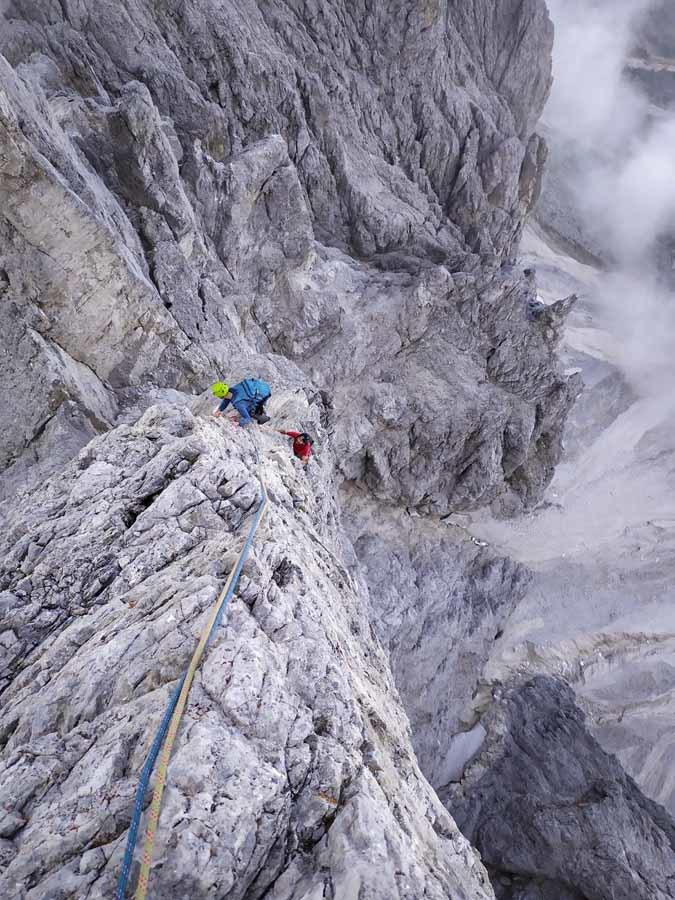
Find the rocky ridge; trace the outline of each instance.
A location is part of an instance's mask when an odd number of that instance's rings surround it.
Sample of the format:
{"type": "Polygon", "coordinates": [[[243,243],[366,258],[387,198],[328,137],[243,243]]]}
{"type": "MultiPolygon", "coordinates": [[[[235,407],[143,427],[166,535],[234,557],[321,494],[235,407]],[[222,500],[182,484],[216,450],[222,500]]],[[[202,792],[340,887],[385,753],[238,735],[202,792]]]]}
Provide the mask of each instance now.
{"type": "Polygon", "coordinates": [[[484,748],[446,799],[464,833],[478,846],[491,873],[497,897],[512,900],[630,900],[666,900],[675,894],[675,825],[661,805],[645,798],[614,757],[607,754],[590,735],[570,688],[557,679],[539,676],[495,693],[495,699],[481,721],[488,734],[484,748]]]}
{"type": "Polygon", "coordinates": [[[60,475],[25,498],[3,538],[2,603],[14,626],[3,634],[2,801],[2,894],[19,898],[111,896],[119,870],[138,772],[175,680],[186,666],[205,617],[238,550],[260,492],[252,439],[264,455],[263,470],[271,506],[247,563],[238,594],[198,676],[171,768],[152,882],[154,897],[308,897],[320,894],[344,897],[492,897],[484,870],[419,771],[410,746],[409,726],[396,695],[385,654],[373,638],[361,598],[336,556],[328,523],[337,512],[318,472],[308,480],[289,459],[279,437],[248,434],[194,417],[187,406],[152,406],[134,426],[122,426],[91,442],[60,475]]]}
{"type": "Polygon", "coordinates": [[[511,15],[492,14],[479,25],[485,36],[478,48],[474,37],[484,6],[471,15],[458,4],[409,10],[400,43],[391,45],[388,12],[354,4],[308,7],[229,4],[182,13],[170,6],[158,10],[139,3],[114,12],[106,4],[58,8],[9,3],[0,43],[3,62],[3,169],[0,180],[7,237],[2,265],[10,321],[3,388],[20,409],[29,368],[44,372],[49,383],[21,430],[5,428],[5,463],[15,461],[57,423],[88,422],[83,437],[112,421],[120,394],[155,383],[166,388],[204,387],[214,370],[230,372],[252,353],[267,355],[269,375],[288,385],[290,359],[335,397],[345,436],[340,452],[347,478],[367,481],[377,495],[440,511],[502,498],[510,509],[533,503],[559,457],[561,422],[579,387],[561,378],[542,330],[525,316],[527,289],[502,271],[537,195],[545,149],[531,129],[547,93],[551,33],[543,3],[515,4],[511,15]],[[513,366],[509,347],[525,340],[529,364],[513,366]],[[33,204],[50,191],[46,215],[31,213],[33,204]],[[408,475],[413,447],[418,467],[408,475]],[[65,400],[78,410],[58,413],[65,400]]]}
{"type": "Polygon", "coordinates": [[[172,763],[152,878],[157,897],[492,898],[486,871],[432,791],[454,781],[483,739],[471,702],[491,645],[525,586],[524,570],[454,531],[459,511],[489,505],[499,517],[537,504],[561,456],[563,424],[581,384],[565,374],[555,355],[572,297],[544,307],[513,261],[524,222],[538,195],[547,148],[533,131],[550,85],[551,26],[541,0],[521,2],[311,3],[60,3],[9,0],[0,32],[0,298],[3,310],[1,388],[12,404],[2,412],[3,561],[2,805],[1,884],[22,898],[108,896],[118,871],[138,770],[168,694],[188,658],[201,620],[227,574],[257,495],[251,439],[262,454],[273,506],[225,625],[198,678],[172,763]],[[281,439],[256,428],[254,438],[205,419],[209,405],[194,399],[218,374],[231,381],[254,371],[274,383],[273,421],[316,431],[321,452],[309,476],[295,468],[281,439]]]}

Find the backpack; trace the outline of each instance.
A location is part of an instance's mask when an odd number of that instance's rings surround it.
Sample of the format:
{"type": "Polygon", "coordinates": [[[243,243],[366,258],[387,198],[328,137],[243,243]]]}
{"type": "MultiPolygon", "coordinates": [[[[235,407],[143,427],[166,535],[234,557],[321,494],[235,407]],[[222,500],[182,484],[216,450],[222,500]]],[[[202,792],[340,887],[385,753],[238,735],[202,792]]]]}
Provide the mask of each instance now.
{"type": "Polygon", "coordinates": [[[252,378],[243,380],[240,384],[248,398],[258,403],[266,401],[271,395],[271,389],[265,381],[258,379],[252,378]]]}

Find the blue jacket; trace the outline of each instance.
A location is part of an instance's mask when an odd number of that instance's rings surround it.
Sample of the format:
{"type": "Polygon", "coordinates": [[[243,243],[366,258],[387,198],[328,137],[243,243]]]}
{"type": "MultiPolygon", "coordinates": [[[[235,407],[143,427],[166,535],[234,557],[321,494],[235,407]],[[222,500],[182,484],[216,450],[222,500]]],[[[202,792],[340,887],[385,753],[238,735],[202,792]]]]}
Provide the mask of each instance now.
{"type": "Polygon", "coordinates": [[[250,414],[261,403],[268,399],[271,395],[271,390],[268,384],[262,380],[250,378],[238,383],[230,387],[231,399],[224,398],[218,408],[222,412],[231,403],[240,415],[240,424],[244,426],[250,424],[252,420],[250,414]]]}

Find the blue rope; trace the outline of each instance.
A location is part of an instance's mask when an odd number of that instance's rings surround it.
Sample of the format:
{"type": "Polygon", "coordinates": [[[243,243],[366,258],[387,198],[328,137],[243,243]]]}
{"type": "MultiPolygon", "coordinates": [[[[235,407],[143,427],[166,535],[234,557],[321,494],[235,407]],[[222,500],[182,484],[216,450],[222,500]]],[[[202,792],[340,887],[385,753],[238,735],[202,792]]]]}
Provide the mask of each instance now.
{"type": "Polygon", "coordinates": [[[155,763],[159,754],[185,680],[185,674],[183,674],[171,697],[163,718],[145,762],[136,793],[131,824],[129,830],[122,868],[118,881],[116,896],[116,900],[124,900],[131,869],[143,808],[143,803],[155,763]]]}
{"type": "MultiPolygon", "coordinates": [[[[172,695],[142,770],[135,798],[131,823],[129,829],[124,857],[115,895],[116,900],[125,900],[143,809],[143,804],[153,770],[167,732],[187,674],[184,672],[172,695]]],[[[236,589],[241,572],[244,565],[267,500],[267,493],[261,479],[262,492],[257,510],[238,560],[234,576],[215,619],[207,640],[207,647],[218,628],[226,608],[236,589]]],[[[257,461],[259,462],[257,447],[254,440],[257,461]]]]}
{"type": "Polygon", "coordinates": [[[237,586],[240,575],[247,558],[258,525],[268,498],[263,495],[257,510],[237,564],[233,580],[220,608],[217,615],[207,641],[207,647],[215,634],[222,620],[226,608],[237,586]]]}

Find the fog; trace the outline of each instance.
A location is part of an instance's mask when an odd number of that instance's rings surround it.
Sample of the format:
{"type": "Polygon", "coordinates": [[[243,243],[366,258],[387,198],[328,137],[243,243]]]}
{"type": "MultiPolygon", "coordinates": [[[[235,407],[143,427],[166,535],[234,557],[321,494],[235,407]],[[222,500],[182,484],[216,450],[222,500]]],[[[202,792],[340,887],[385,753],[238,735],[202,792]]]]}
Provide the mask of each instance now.
{"type": "Polygon", "coordinates": [[[624,64],[631,51],[640,16],[660,3],[656,0],[548,0],[555,28],[554,83],[543,121],[551,132],[553,146],[572,148],[580,166],[576,183],[572,185],[578,212],[587,232],[597,236],[605,249],[609,270],[599,289],[599,311],[616,339],[620,364],[635,387],[643,393],[670,392],[675,384],[675,298],[672,294],[672,273],[658,272],[655,260],[657,238],[675,234],[675,115],[654,107],[647,96],[624,76],[624,64]]]}
{"type": "MultiPolygon", "coordinates": [[[[675,571],[675,301],[673,272],[658,271],[654,246],[659,236],[675,234],[675,122],[623,76],[625,60],[631,53],[637,18],[649,8],[648,0],[549,0],[556,30],[553,91],[543,119],[551,149],[551,175],[538,221],[546,227],[527,229],[523,264],[537,266],[539,295],[548,303],[566,291],[577,291],[581,299],[568,318],[563,359],[582,370],[588,386],[569,416],[567,450],[542,505],[518,520],[495,520],[488,512],[474,515],[470,533],[529,567],[533,579],[493,648],[483,680],[495,684],[534,670],[560,674],[571,682],[587,714],[586,724],[607,752],[615,754],[646,794],[675,812],[675,697],[671,681],[674,664],[673,575],[675,571]],[[590,263],[601,252],[606,261],[603,271],[590,263]],[[570,246],[588,250],[573,260],[570,246]],[[605,241],[587,240],[598,232],[605,241]]],[[[663,47],[675,54],[675,35],[664,27],[663,47]]],[[[663,6],[656,28],[674,14],[663,6]]]]}
{"type": "Polygon", "coordinates": [[[548,0],[549,11],[555,26],[554,57],[553,64],[554,84],[544,118],[565,134],[587,146],[615,147],[618,141],[631,134],[644,109],[644,100],[622,77],[623,66],[630,49],[636,21],[653,4],[655,0],[548,0]]]}

